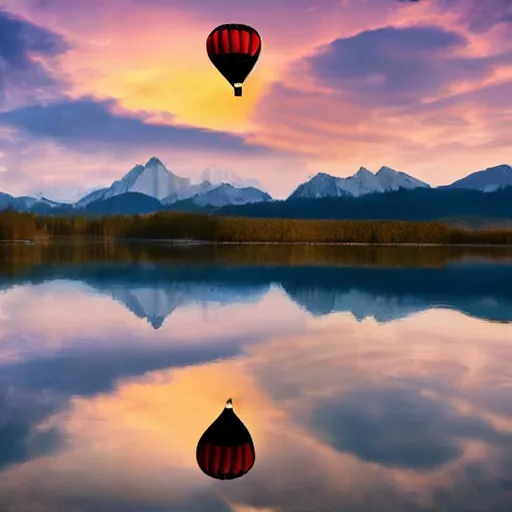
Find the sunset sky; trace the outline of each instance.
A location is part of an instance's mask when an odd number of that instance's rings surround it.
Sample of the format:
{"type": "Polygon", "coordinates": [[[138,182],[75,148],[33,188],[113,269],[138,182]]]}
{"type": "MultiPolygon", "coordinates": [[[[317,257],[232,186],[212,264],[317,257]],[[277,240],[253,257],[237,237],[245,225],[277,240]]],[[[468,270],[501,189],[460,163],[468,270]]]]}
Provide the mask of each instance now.
{"type": "Polygon", "coordinates": [[[0,2],[0,191],[17,195],[41,193],[57,200],[75,199],[95,188],[106,186],[155,154],[177,175],[197,177],[206,169],[232,172],[247,180],[255,177],[267,191],[279,198],[289,193],[295,186],[321,170],[340,177],[354,173],[361,165],[375,171],[384,164],[435,185],[444,184],[486,167],[511,162],[512,118],[512,0],[428,0],[412,3],[385,0],[4,0],[0,2]],[[254,25],[264,40],[259,62],[246,82],[243,98],[235,98],[231,88],[207,59],[205,38],[216,25],[232,22],[254,25]]]}

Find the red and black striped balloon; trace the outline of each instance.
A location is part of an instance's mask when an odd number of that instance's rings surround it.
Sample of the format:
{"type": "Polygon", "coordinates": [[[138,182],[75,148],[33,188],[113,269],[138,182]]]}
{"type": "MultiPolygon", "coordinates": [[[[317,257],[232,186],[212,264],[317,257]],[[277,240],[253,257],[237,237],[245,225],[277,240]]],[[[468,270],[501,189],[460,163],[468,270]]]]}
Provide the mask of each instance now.
{"type": "Polygon", "coordinates": [[[206,44],[208,56],[214,65],[219,71],[234,88],[236,96],[242,96],[242,84],[252,70],[258,59],[261,51],[262,42],[259,34],[254,28],[241,24],[224,24],[214,29],[208,36],[206,44]]]}
{"type": "Polygon", "coordinates": [[[197,444],[196,459],[201,470],[210,477],[222,480],[229,480],[238,478],[248,473],[253,467],[255,460],[255,449],[250,433],[242,422],[233,411],[231,398],[229,399],[224,409],[220,415],[204,433],[197,444]]]}

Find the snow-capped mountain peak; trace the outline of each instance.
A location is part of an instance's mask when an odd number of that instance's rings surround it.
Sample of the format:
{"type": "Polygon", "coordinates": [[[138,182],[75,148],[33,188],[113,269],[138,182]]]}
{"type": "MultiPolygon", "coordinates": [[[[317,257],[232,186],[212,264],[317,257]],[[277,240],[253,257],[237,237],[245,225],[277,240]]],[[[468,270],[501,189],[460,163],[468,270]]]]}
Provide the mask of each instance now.
{"type": "Polygon", "coordinates": [[[219,185],[223,183],[228,183],[238,188],[253,187],[259,189],[263,188],[261,184],[256,178],[247,178],[239,176],[236,172],[226,169],[219,169],[215,167],[204,169],[196,179],[199,182],[209,182],[215,185],[219,185]]]}
{"type": "Polygon", "coordinates": [[[504,164],[492,167],[491,167],[484,170],[475,172],[445,187],[446,188],[462,188],[482,191],[485,192],[493,192],[505,187],[512,186],[512,167],[509,165],[504,164]]]}
{"type": "Polygon", "coordinates": [[[270,195],[254,187],[248,187],[238,188],[227,183],[223,183],[193,198],[194,203],[200,206],[209,206],[220,207],[228,205],[237,205],[261,202],[271,201],[272,199],[270,195]]]}
{"type": "Polygon", "coordinates": [[[387,166],[381,166],[381,168],[377,171],[376,175],[395,175],[397,174],[404,175],[406,174],[400,171],[397,171],[387,166]]]}
{"type": "Polygon", "coordinates": [[[345,189],[351,196],[358,197],[369,193],[380,192],[385,192],[384,188],[380,183],[377,177],[370,171],[363,167],[362,167],[353,175],[344,179],[345,189]]]}
{"type": "Polygon", "coordinates": [[[137,164],[120,180],[115,180],[114,184],[123,182],[127,183],[131,183],[133,184],[144,171],[145,170],[145,166],[138,164],[137,164]]]}
{"type": "Polygon", "coordinates": [[[424,188],[429,188],[430,185],[403,172],[395,170],[383,165],[375,175],[386,191],[403,189],[424,188]]]}
{"type": "Polygon", "coordinates": [[[422,188],[429,187],[429,185],[408,175],[405,173],[396,171],[388,167],[382,167],[375,175],[365,167],[361,167],[354,175],[344,178],[335,177],[325,173],[320,173],[307,182],[300,185],[289,198],[315,198],[348,196],[357,197],[372,193],[380,193],[402,189],[422,188]]]}
{"type": "Polygon", "coordinates": [[[120,180],[114,182],[105,194],[104,199],[124,193],[129,192],[138,192],[155,198],[161,200],[167,197],[171,194],[190,187],[190,179],[178,177],[168,170],[158,158],[152,156],[144,166],[138,164],[120,180]]]}
{"type": "Polygon", "coordinates": [[[178,177],[166,168],[164,164],[156,157],[152,157],[143,165],[137,164],[122,178],[112,183],[109,187],[92,192],[78,201],[77,206],[83,207],[94,201],[102,200],[130,192],[137,192],[162,200],[171,196],[175,196],[179,197],[180,193],[191,187],[190,179],[186,178],[178,177]]]}
{"type": "Polygon", "coordinates": [[[147,161],[144,167],[148,167],[157,166],[165,167],[161,160],[158,158],[154,156],[147,161]]]}
{"type": "Polygon", "coordinates": [[[60,201],[56,201],[49,199],[45,197],[41,197],[37,199],[36,203],[39,203],[44,204],[52,208],[60,207],[60,206],[64,205],[68,205],[71,203],[67,203],[60,201]]]}
{"type": "Polygon", "coordinates": [[[161,202],[166,205],[174,203],[180,200],[188,199],[201,194],[205,193],[214,188],[214,186],[211,182],[207,181],[202,182],[197,184],[191,184],[187,187],[180,189],[178,189],[163,199],[161,202]]]}
{"type": "Polygon", "coordinates": [[[366,168],[364,167],[360,167],[359,169],[352,177],[366,178],[370,176],[374,177],[374,174],[366,168]]]}
{"type": "Polygon", "coordinates": [[[348,196],[347,192],[343,188],[343,179],[322,172],[317,174],[307,182],[302,184],[294,191],[290,197],[290,199],[312,199],[326,197],[337,197],[348,196]]]}

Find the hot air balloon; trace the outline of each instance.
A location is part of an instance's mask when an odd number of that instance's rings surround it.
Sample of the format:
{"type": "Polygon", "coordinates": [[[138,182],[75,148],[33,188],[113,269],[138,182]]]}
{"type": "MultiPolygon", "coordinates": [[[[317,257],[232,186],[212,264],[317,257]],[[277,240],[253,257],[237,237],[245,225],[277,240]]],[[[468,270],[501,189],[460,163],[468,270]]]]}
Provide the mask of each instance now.
{"type": "Polygon", "coordinates": [[[255,463],[255,449],[250,433],[234,411],[231,398],[229,399],[220,415],[203,434],[198,443],[196,453],[196,460],[201,470],[208,476],[222,480],[230,480],[238,478],[249,472],[255,463]]]}
{"type": "Polygon", "coordinates": [[[259,57],[261,49],[261,38],[255,29],[246,25],[240,24],[225,24],[219,26],[212,31],[209,35],[206,43],[208,56],[213,64],[229,83],[234,87],[234,96],[242,96],[242,87],[243,83],[255,65],[259,57]]]}

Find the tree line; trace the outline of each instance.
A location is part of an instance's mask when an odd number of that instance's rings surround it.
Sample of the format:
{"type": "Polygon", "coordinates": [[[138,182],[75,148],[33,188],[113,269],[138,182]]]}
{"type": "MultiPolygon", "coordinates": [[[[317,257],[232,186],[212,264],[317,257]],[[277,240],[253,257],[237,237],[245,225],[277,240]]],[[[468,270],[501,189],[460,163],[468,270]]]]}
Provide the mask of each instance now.
{"type": "Polygon", "coordinates": [[[16,240],[42,238],[78,237],[119,239],[190,240],[224,243],[323,243],[327,244],[344,243],[383,244],[443,244],[512,245],[512,229],[468,230],[438,222],[421,222],[370,220],[310,220],[225,217],[209,214],[162,212],[146,215],[126,215],[95,217],[73,216],[63,217],[45,216],[9,211],[0,212],[0,240],[16,240]]]}

